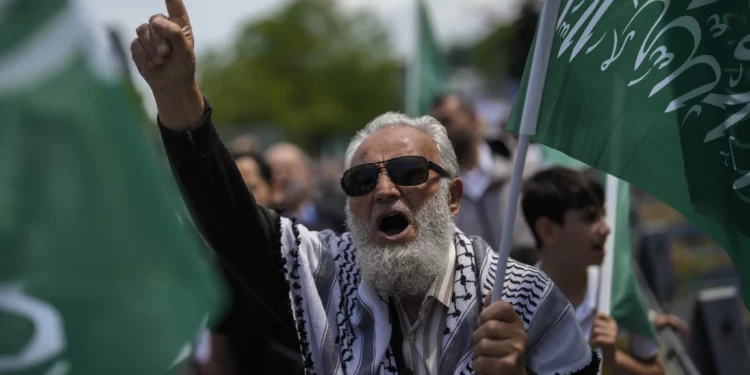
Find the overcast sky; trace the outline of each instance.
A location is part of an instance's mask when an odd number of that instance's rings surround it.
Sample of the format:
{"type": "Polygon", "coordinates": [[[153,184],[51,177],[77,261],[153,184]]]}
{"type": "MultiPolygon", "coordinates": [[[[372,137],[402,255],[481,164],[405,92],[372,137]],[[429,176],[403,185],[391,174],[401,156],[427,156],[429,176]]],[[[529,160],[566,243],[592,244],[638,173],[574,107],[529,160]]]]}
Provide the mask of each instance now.
{"type": "MultiPolygon", "coordinates": [[[[210,48],[230,44],[244,22],[266,15],[284,4],[288,0],[184,0],[193,24],[196,41],[196,53],[200,54],[210,48]]],[[[433,26],[439,40],[445,45],[462,41],[475,39],[499,21],[512,19],[517,13],[518,0],[427,0],[433,20],[433,26]]],[[[127,45],[135,35],[135,28],[140,24],[147,21],[152,14],[166,12],[164,0],[78,0],[99,26],[116,26],[127,45]]],[[[399,55],[408,56],[413,45],[415,20],[415,0],[338,0],[343,7],[359,9],[366,8],[374,10],[387,26],[394,46],[399,55]]],[[[142,90],[147,88],[142,80],[138,78],[139,86],[142,90]]],[[[153,111],[152,103],[147,103],[150,112],[153,111]]]]}
{"type": "MultiPolygon", "coordinates": [[[[184,0],[193,21],[197,42],[196,49],[199,54],[206,46],[222,44],[232,40],[241,25],[248,20],[264,16],[288,1],[286,0],[184,0]]],[[[433,23],[439,38],[442,42],[447,43],[474,38],[498,20],[506,20],[512,18],[517,11],[518,0],[427,0],[433,19],[433,23]]],[[[152,14],[165,12],[164,2],[159,0],[79,0],[99,25],[116,25],[127,37],[134,36],[134,29],[141,23],[145,22],[152,14]]],[[[398,51],[403,54],[411,48],[414,23],[414,0],[339,0],[340,4],[347,8],[368,8],[374,10],[386,24],[398,51]]]]}

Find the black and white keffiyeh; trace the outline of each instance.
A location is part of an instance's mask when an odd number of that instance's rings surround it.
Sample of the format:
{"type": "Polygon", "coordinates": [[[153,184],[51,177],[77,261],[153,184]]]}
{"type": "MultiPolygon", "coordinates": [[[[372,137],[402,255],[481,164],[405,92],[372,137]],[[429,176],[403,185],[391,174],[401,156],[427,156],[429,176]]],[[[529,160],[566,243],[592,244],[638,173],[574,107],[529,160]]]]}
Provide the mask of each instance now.
{"type": "MultiPolygon", "coordinates": [[[[315,232],[282,217],[281,226],[281,247],[293,312],[307,374],[398,374],[396,363],[390,344],[391,326],[387,298],[379,295],[362,279],[356,262],[354,245],[349,234],[338,237],[331,231],[315,232]]],[[[537,374],[596,374],[597,362],[581,333],[567,299],[553,285],[548,277],[535,268],[509,260],[503,293],[504,299],[510,302],[523,321],[527,332],[526,367],[537,374]]],[[[498,255],[480,238],[467,236],[457,229],[454,236],[456,252],[455,279],[450,307],[446,317],[439,374],[474,374],[471,366],[473,350],[472,334],[477,327],[477,320],[485,298],[493,288],[498,255]]]]}

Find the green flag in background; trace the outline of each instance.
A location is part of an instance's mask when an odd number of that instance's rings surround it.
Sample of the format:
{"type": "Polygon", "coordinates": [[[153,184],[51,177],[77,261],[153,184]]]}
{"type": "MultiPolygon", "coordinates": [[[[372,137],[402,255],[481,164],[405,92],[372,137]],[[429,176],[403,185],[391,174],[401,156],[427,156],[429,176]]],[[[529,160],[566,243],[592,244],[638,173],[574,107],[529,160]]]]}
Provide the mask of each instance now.
{"type": "MultiPolygon", "coordinates": [[[[750,7],[745,0],[636,1],[590,0],[579,1],[565,0],[561,5],[543,95],[537,133],[534,140],[556,149],[585,163],[636,185],[673,207],[718,242],[729,254],[740,277],[746,307],[750,302],[750,125],[747,116],[750,112],[750,7]]],[[[528,65],[518,101],[508,122],[517,130],[529,71],[528,65]]]]}
{"type": "Polygon", "coordinates": [[[5,0],[0,7],[0,203],[0,371],[3,375],[128,374],[167,374],[176,359],[185,358],[187,344],[196,338],[202,322],[218,305],[218,284],[201,252],[205,251],[192,227],[169,173],[156,165],[155,153],[138,122],[135,108],[123,88],[118,66],[112,63],[109,49],[94,42],[94,34],[73,2],[62,0],[5,0]]]}
{"type": "Polygon", "coordinates": [[[623,327],[630,332],[635,333],[651,338],[654,342],[658,342],[657,333],[648,315],[648,310],[634,275],[631,238],[630,210],[631,206],[630,193],[630,184],[621,180],[618,185],[616,222],[612,231],[614,246],[614,253],[611,298],[611,308],[610,315],[617,321],[619,326],[623,327]]]}
{"type": "Polygon", "coordinates": [[[427,6],[423,0],[417,0],[417,16],[418,20],[417,31],[417,41],[412,59],[407,69],[406,102],[406,112],[413,116],[420,116],[428,113],[433,100],[436,96],[442,93],[447,89],[449,81],[448,69],[446,59],[434,35],[427,6]]]}
{"type": "MultiPolygon", "coordinates": [[[[614,244],[614,252],[611,299],[610,315],[617,321],[619,325],[630,332],[639,334],[658,342],[657,334],[648,316],[648,310],[633,273],[630,213],[631,206],[630,197],[630,185],[624,181],[620,181],[618,188],[616,221],[612,233],[614,244]]],[[[584,170],[589,168],[589,166],[562,153],[546,146],[540,145],[544,158],[544,163],[548,166],[561,166],[573,169],[584,170]]]]}

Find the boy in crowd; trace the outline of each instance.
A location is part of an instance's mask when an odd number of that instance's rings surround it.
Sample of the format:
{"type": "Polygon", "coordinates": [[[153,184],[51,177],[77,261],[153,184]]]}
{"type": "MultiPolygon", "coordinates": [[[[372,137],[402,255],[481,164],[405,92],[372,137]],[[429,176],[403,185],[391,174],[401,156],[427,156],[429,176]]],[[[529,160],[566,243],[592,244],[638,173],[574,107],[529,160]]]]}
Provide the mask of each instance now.
{"type": "Polygon", "coordinates": [[[604,191],[600,184],[588,178],[581,172],[561,167],[554,167],[535,174],[524,185],[522,204],[523,213],[533,233],[540,256],[537,266],[549,276],[570,301],[576,312],[576,318],[585,336],[589,338],[591,346],[602,348],[604,374],[664,374],[663,369],[658,359],[659,343],[643,336],[620,329],[613,318],[596,312],[594,304],[598,282],[596,274],[588,270],[589,266],[599,265],[603,262],[605,242],[611,231],[604,214],[604,191]]]}

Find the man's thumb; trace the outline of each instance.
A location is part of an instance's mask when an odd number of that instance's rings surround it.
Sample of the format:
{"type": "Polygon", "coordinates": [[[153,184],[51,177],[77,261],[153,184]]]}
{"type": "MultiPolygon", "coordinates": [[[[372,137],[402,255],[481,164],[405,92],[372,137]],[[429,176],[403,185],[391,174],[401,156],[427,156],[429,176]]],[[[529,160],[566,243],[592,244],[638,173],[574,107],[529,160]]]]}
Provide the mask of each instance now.
{"type": "Polygon", "coordinates": [[[152,26],[155,32],[162,38],[169,40],[174,50],[186,50],[189,48],[188,41],[180,26],[176,23],[164,18],[155,18],[152,22],[152,26]]]}

